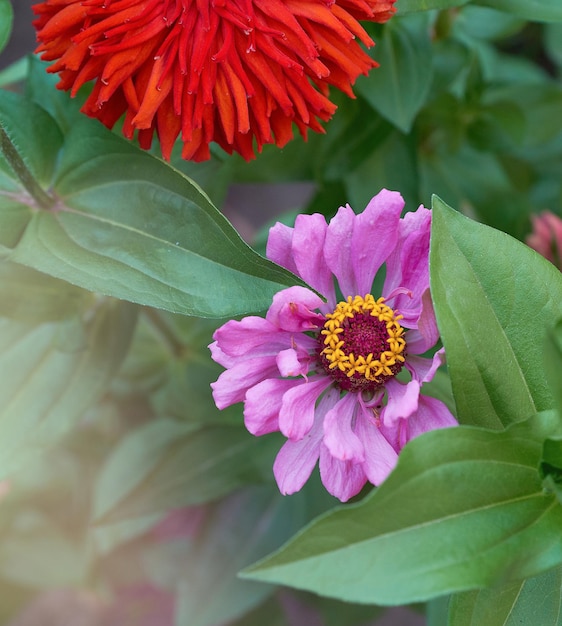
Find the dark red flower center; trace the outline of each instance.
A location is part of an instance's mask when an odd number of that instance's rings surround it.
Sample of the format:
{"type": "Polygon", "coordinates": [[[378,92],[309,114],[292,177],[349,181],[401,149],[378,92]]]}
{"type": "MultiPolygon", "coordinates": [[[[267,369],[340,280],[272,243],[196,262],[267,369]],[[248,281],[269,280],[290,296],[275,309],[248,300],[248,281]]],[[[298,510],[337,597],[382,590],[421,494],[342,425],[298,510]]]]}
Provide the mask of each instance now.
{"type": "Polygon", "coordinates": [[[397,321],[402,318],[385,304],[382,297],[375,301],[372,295],[368,294],[364,297],[357,296],[338,303],[333,313],[327,315],[325,325],[318,335],[319,347],[319,361],[325,372],[331,377],[342,390],[354,392],[377,390],[402,369],[405,359],[406,342],[404,338],[404,329],[397,321]]]}

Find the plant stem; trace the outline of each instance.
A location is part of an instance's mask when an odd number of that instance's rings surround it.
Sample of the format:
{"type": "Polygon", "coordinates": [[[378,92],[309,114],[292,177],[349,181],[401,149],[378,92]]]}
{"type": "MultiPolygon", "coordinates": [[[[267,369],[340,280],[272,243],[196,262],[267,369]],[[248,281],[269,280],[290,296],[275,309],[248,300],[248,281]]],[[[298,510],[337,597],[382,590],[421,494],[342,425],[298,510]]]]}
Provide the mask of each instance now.
{"type": "Polygon", "coordinates": [[[43,189],[34,177],[25,163],[8,135],[2,126],[0,121],[0,150],[15,173],[27,191],[34,199],[39,207],[47,210],[52,208],[55,203],[55,199],[45,191],[43,189]]]}

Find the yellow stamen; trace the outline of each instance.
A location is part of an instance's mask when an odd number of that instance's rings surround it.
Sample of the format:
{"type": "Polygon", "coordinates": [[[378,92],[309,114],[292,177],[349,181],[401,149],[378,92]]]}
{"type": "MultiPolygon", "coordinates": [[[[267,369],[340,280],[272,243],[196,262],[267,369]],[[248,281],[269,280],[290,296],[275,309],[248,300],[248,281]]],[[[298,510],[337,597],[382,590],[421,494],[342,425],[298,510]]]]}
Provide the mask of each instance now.
{"type": "Polygon", "coordinates": [[[337,368],[349,377],[358,374],[369,381],[380,382],[380,376],[388,377],[393,375],[392,367],[405,361],[404,353],[406,345],[404,334],[405,330],[398,322],[403,316],[395,314],[393,310],[384,303],[385,299],[382,297],[377,300],[370,294],[364,296],[348,297],[346,301],[339,302],[334,311],[326,316],[326,321],[321,332],[324,337],[324,348],[321,353],[327,360],[329,369],[337,368]],[[343,322],[348,318],[353,318],[357,314],[367,314],[386,324],[388,349],[383,352],[376,358],[373,352],[356,355],[352,352],[345,353],[342,349],[345,342],[340,339],[340,334],[344,332],[343,322]]]}

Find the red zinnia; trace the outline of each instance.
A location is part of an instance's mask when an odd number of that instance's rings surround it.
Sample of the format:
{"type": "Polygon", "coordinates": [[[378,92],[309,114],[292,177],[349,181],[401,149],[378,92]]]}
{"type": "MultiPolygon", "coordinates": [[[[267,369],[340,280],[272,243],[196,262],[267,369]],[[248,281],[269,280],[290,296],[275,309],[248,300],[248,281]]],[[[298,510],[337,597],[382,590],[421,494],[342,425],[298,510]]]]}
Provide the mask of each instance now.
{"type": "Polygon", "coordinates": [[[156,129],[164,158],[169,159],[175,139],[181,134],[184,159],[204,160],[209,158],[209,143],[213,140],[229,153],[238,152],[247,160],[254,157],[254,136],[258,152],[268,142],[283,147],[292,137],[292,122],[306,138],[307,129],[322,131],[321,121],[328,121],[337,107],[327,98],[330,84],[352,96],[351,86],[358,77],[377,65],[362,49],[358,40],[369,47],[373,42],[357,20],[384,22],[394,13],[394,0],[48,0],[34,6],[40,53],[45,61],[55,61],[48,71],[60,73],[59,89],[70,90],[73,96],[84,83],[95,79],[93,90],[81,110],[89,116],[98,118],[110,129],[125,112],[123,133],[131,139],[136,129],[141,147],[149,148],[156,129]]]}

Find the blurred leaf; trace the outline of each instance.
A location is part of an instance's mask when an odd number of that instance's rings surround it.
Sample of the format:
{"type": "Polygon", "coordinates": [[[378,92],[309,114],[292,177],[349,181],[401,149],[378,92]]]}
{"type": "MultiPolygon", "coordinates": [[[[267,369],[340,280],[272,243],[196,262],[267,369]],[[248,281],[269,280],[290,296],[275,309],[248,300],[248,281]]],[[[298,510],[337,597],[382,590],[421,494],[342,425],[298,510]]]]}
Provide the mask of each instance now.
{"type": "Polygon", "coordinates": [[[427,13],[396,20],[392,20],[381,29],[379,35],[375,37],[377,43],[372,54],[380,66],[371,72],[368,78],[360,77],[357,81],[357,91],[383,116],[405,133],[410,132],[415,116],[425,103],[429,90],[432,73],[432,50],[430,36],[430,24],[427,13]]]}
{"type": "Polygon", "coordinates": [[[26,57],[23,57],[0,71],[0,87],[4,87],[25,80],[28,72],[28,61],[26,57]]]}
{"type": "Polygon", "coordinates": [[[78,314],[94,301],[95,297],[89,292],[24,266],[6,261],[0,261],[0,317],[7,317],[25,323],[37,323],[61,320],[78,314]]]}
{"type": "Polygon", "coordinates": [[[272,463],[273,451],[278,445],[275,438],[256,439],[249,435],[243,427],[222,425],[200,428],[166,419],[158,419],[129,434],[112,453],[100,475],[96,491],[94,517],[101,524],[179,507],[205,503],[224,495],[239,487],[249,484],[262,482],[264,474],[268,475],[272,463]]]}
{"type": "Polygon", "coordinates": [[[562,23],[552,23],[544,25],[544,46],[549,57],[557,64],[559,68],[562,68],[562,23]]]}
{"type": "Polygon", "coordinates": [[[13,24],[13,11],[10,0],[0,0],[0,52],[3,50],[9,40],[13,24]]]}
{"type": "Polygon", "coordinates": [[[461,33],[465,36],[473,37],[477,39],[494,40],[502,39],[513,35],[520,31],[526,24],[525,20],[501,10],[495,10],[495,8],[479,7],[471,4],[464,7],[455,18],[454,23],[454,29],[457,36],[461,33]]]}
{"type": "Polygon", "coordinates": [[[125,543],[129,542],[153,530],[156,525],[163,517],[163,513],[156,513],[132,519],[129,519],[111,524],[93,528],[92,533],[95,545],[100,555],[107,555],[118,547],[125,543]]]}
{"type": "MultiPolygon", "coordinates": [[[[268,626],[288,626],[285,614],[278,600],[277,596],[267,597],[265,601],[254,608],[235,621],[230,623],[229,626],[263,626],[265,623],[268,626]]],[[[314,623],[309,626],[316,626],[314,623]]],[[[177,626],[181,626],[179,623],[177,626]]]]}
{"type": "Polygon", "coordinates": [[[398,15],[404,15],[408,13],[436,9],[440,10],[464,5],[471,0],[398,0],[395,5],[398,15]]]}
{"type": "Polygon", "coordinates": [[[37,181],[47,184],[56,163],[57,171],[54,187],[57,199],[53,210],[36,210],[36,200],[22,192],[17,180],[8,178],[5,186],[7,202],[0,213],[0,244],[14,247],[10,259],[92,291],[181,313],[213,317],[223,317],[266,309],[275,293],[286,286],[303,283],[287,271],[260,257],[246,244],[194,183],[166,164],[114,135],[97,122],[83,118],[72,126],[66,138],[62,158],[57,159],[56,150],[60,142],[60,131],[46,112],[25,99],[0,93],[0,108],[6,115],[6,128],[26,165],[37,181]]]}
{"type": "Polygon", "coordinates": [[[11,473],[38,450],[51,445],[67,432],[72,425],[78,421],[107,388],[127,351],[135,323],[136,309],[129,304],[113,300],[100,300],[87,314],[87,318],[83,323],[77,318],[73,321],[32,325],[0,317],[0,399],[0,477],[11,473]]]}
{"type": "Polygon", "coordinates": [[[546,327],[562,316],[562,274],[551,264],[528,247],[505,234],[473,221],[456,212],[435,196],[433,204],[433,218],[431,248],[431,285],[437,319],[446,353],[459,420],[463,423],[499,428],[532,415],[537,411],[552,408],[552,395],[546,384],[542,362],[543,345],[546,327]]]}
{"type": "Polygon", "coordinates": [[[178,590],[178,602],[176,620],[177,626],[214,626],[237,618],[261,602],[274,591],[272,587],[242,580],[237,577],[238,571],[249,563],[274,549],[299,529],[306,520],[306,500],[301,495],[294,498],[285,498],[279,494],[276,488],[256,487],[237,491],[214,505],[206,507],[203,529],[190,539],[172,541],[156,547],[148,560],[150,571],[160,585],[178,590]]]}
{"type": "Polygon", "coordinates": [[[536,468],[541,454],[541,441],[551,433],[560,434],[561,426],[555,413],[549,412],[512,426],[507,431],[495,432],[473,427],[461,427],[432,431],[409,442],[400,455],[397,467],[383,484],[358,504],[341,507],[317,519],[277,552],[247,569],[242,575],[255,580],[286,585],[349,601],[390,605],[421,601],[447,593],[492,585],[535,575],[562,562],[562,508],[554,497],[544,493],[536,468]]]}
{"type": "Polygon", "coordinates": [[[382,188],[399,189],[408,207],[413,208],[418,205],[418,173],[415,146],[411,139],[394,129],[385,139],[373,144],[375,148],[370,154],[365,155],[360,165],[350,173],[343,177],[346,187],[346,194],[349,204],[357,208],[365,207],[374,195],[375,191],[382,188]]]}
{"type": "Polygon", "coordinates": [[[85,541],[67,537],[46,519],[39,516],[27,515],[22,511],[20,521],[20,527],[15,529],[9,536],[9,540],[0,541],[0,575],[6,579],[27,586],[38,588],[48,588],[74,586],[85,582],[92,556],[85,541]]]}
{"type": "Polygon", "coordinates": [[[536,577],[496,587],[463,593],[452,597],[449,607],[449,625],[454,626],[518,626],[522,624],[539,624],[543,626],[562,626],[562,568],[558,567],[536,577]]]}
{"type": "MultiPolygon", "coordinates": [[[[521,141],[527,146],[542,146],[557,136],[562,132],[562,118],[557,114],[562,106],[562,87],[552,83],[545,82],[537,85],[521,84],[502,86],[488,89],[484,97],[485,105],[502,108],[511,103],[510,108],[516,107],[525,115],[519,123],[521,127],[520,131],[514,128],[512,132],[521,133],[521,141]]],[[[513,120],[507,123],[513,126],[518,120],[513,120]]],[[[509,109],[505,113],[509,114],[509,109]]]]}
{"type": "Polygon", "coordinates": [[[525,19],[533,21],[557,22],[562,20],[562,6],[558,0],[473,0],[474,4],[490,7],[499,11],[510,13],[525,19]]]}

